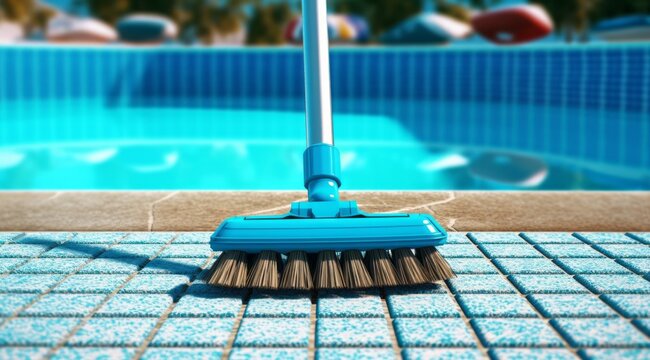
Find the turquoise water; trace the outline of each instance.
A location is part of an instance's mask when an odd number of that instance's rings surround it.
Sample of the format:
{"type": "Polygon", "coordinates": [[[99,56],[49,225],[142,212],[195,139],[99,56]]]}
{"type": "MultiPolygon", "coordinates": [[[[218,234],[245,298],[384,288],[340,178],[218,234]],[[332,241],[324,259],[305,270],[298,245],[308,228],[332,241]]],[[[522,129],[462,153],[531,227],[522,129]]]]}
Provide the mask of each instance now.
{"type": "MultiPolygon", "coordinates": [[[[297,190],[302,188],[302,152],[304,148],[304,115],[300,112],[285,111],[163,107],[108,107],[98,100],[54,101],[39,100],[5,106],[0,125],[4,129],[0,151],[0,189],[82,189],[91,190],[146,189],[297,190]]],[[[344,189],[366,190],[489,189],[572,189],[601,190],[650,188],[647,174],[619,167],[587,162],[542,152],[519,151],[491,146],[470,146],[461,144],[425,142],[399,119],[386,116],[337,113],[335,117],[335,132],[342,159],[344,189]],[[492,169],[476,170],[486,155],[497,154],[492,169]],[[523,164],[513,163],[511,157],[524,159],[523,164]],[[522,184],[522,173],[532,181],[522,184]]],[[[498,135],[494,126],[483,126],[480,122],[461,124],[462,116],[443,121],[432,119],[422,127],[458,133],[468,138],[475,138],[487,132],[498,135]]],[[[502,131],[505,137],[519,138],[520,133],[509,128],[502,131]]],[[[487,110],[499,111],[498,105],[484,105],[487,110]]],[[[461,110],[464,105],[448,103],[444,105],[461,110]]],[[[450,108],[438,109],[452,115],[450,108]]],[[[535,111],[522,108],[518,111],[535,111]]]]}

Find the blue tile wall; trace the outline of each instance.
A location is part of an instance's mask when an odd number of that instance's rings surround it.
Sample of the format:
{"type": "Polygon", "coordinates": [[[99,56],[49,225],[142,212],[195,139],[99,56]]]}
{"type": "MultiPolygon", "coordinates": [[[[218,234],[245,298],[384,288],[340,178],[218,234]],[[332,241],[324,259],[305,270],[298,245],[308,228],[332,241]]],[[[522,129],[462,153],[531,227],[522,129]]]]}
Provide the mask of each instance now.
{"type": "MultiPolygon", "coordinates": [[[[643,134],[647,127],[650,99],[649,48],[644,45],[613,45],[576,47],[546,46],[527,48],[496,48],[364,49],[334,48],[331,53],[332,89],[335,111],[341,113],[367,113],[395,117],[423,141],[434,143],[470,144],[548,153],[587,160],[647,169],[650,165],[650,146],[643,134]],[[438,131],[439,122],[421,127],[422,118],[454,119],[451,131],[438,131]],[[504,133],[490,134],[489,129],[496,121],[504,125],[504,133]],[[593,137],[576,135],[581,128],[593,137]],[[552,137],[558,140],[548,143],[542,141],[552,137]],[[523,117],[527,119],[523,125],[518,121],[523,117]],[[519,132],[524,136],[508,136],[519,132]]],[[[10,108],[12,101],[66,99],[97,99],[108,106],[130,109],[137,107],[216,107],[258,109],[302,112],[304,108],[303,71],[303,59],[299,48],[269,49],[153,49],[55,48],[31,47],[7,47],[0,49],[0,74],[4,74],[0,87],[0,107],[10,108]]],[[[43,130],[41,136],[53,139],[68,136],[58,127],[43,130]]],[[[28,141],[17,135],[10,138],[0,130],[0,143],[28,141]]],[[[88,137],[125,136],[90,131],[88,137]]],[[[57,109],[43,109],[44,117],[52,117],[57,109]]]]}

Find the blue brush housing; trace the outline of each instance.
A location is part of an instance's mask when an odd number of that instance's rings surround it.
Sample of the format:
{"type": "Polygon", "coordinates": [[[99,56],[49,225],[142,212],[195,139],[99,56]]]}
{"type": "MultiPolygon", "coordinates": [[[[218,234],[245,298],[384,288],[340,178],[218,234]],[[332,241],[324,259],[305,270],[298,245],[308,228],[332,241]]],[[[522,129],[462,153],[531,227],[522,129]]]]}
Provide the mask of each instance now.
{"type": "Polygon", "coordinates": [[[425,214],[368,214],[359,210],[356,201],[339,201],[340,173],[340,154],[333,145],[319,144],[308,148],[304,153],[305,186],[308,190],[309,202],[296,202],[292,204],[290,212],[285,215],[238,217],[228,219],[221,224],[211,237],[211,247],[215,251],[237,250],[255,254],[268,249],[279,252],[302,251],[312,253],[328,250],[335,251],[410,248],[417,248],[443,245],[447,239],[447,234],[431,215],[425,214]]]}

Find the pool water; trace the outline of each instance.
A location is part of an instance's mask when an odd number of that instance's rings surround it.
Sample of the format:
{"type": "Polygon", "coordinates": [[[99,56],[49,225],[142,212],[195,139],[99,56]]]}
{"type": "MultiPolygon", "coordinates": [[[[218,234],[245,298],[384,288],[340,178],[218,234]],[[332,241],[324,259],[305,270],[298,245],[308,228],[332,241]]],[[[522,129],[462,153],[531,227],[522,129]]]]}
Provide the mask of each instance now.
{"type": "MultiPolygon", "coordinates": [[[[0,189],[23,190],[48,190],[67,189],[90,190],[167,190],[180,189],[205,190],[302,190],[302,153],[304,149],[304,115],[297,111],[243,110],[182,107],[108,107],[100,101],[39,101],[6,106],[0,125],[6,132],[0,144],[0,189]],[[44,116],[44,109],[50,109],[50,116],[44,116]]],[[[558,156],[484,145],[472,146],[424,141],[408,127],[390,116],[337,113],[334,118],[337,144],[342,154],[343,189],[352,190],[460,190],[464,189],[603,190],[650,189],[650,178],[644,174],[558,156]]],[[[453,129],[457,133],[471,130],[476,135],[477,129],[453,129]]],[[[437,122],[427,127],[440,127],[437,122]]]]}

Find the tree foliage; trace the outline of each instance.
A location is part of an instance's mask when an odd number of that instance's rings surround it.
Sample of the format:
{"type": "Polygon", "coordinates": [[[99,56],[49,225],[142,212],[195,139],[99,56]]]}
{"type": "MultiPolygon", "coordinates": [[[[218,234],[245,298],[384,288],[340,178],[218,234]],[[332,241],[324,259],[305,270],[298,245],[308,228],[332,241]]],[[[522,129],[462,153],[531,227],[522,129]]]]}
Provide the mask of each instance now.
{"type": "Polygon", "coordinates": [[[374,35],[379,35],[395,26],[399,23],[421,12],[423,3],[419,0],[338,0],[334,2],[336,11],[351,13],[367,17],[374,35]]]}

